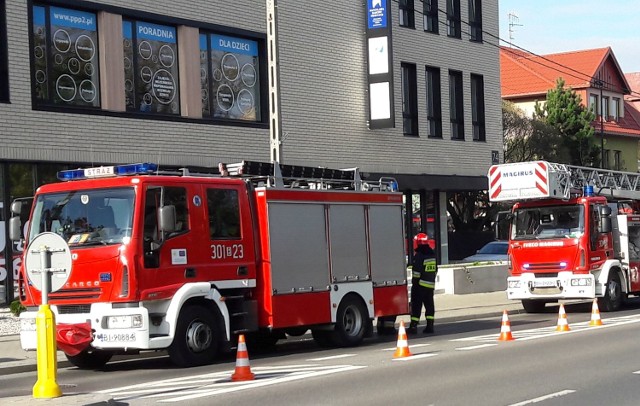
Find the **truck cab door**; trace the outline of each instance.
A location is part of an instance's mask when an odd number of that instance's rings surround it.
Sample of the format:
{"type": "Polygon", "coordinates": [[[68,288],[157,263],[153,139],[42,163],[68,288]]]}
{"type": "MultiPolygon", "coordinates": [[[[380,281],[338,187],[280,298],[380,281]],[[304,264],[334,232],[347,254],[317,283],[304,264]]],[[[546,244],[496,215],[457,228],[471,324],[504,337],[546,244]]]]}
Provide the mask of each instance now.
{"type": "Polygon", "coordinates": [[[227,281],[233,286],[237,284],[232,281],[255,280],[256,276],[255,251],[252,219],[247,192],[244,184],[235,183],[231,184],[204,184],[205,207],[206,217],[204,223],[206,230],[202,240],[207,242],[208,246],[207,255],[207,271],[210,280],[227,281]]]}
{"type": "Polygon", "coordinates": [[[198,209],[189,205],[189,197],[193,192],[190,185],[180,186],[160,186],[150,185],[146,187],[145,195],[143,225],[142,233],[143,237],[144,268],[151,269],[158,269],[162,276],[154,275],[148,275],[152,278],[160,278],[166,285],[183,282],[195,276],[195,264],[190,256],[194,256],[194,222],[191,212],[198,209]],[[162,208],[172,208],[175,212],[175,224],[165,230],[160,227],[160,214],[162,208]]]}

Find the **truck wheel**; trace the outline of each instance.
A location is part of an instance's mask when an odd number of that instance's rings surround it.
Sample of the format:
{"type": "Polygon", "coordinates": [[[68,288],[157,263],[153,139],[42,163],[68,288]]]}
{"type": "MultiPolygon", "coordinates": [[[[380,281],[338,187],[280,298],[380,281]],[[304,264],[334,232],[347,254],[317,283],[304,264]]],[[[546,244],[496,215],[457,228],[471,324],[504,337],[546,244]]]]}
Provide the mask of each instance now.
{"type": "Polygon", "coordinates": [[[114,354],[112,351],[98,350],[84,350],[78,354],[73,356],[65,354],[68,361],[73,365],[81,369],[100,369],[111,359],[114,354]]]}
{"type": "Polygon", "coordinates": [[[188,367],[208,364],[212,363],[218,353],[219,343],[219,331],[216,321],[216,317],[212,310],[203,306],[195,305],[187,305],[181,311],[176,327],[175,335],[172,343],[168,349],[170,358],[175,365],[182,367],[188,367]]]}
{"type": "Polygon", "coordinates": [[[365,334],[369,322],[368,311],[360,299],[354,296],[346,296],[338,308],[336,319],[335,329],[332,335],[332,340],[336,346],[345,347],[355,346],[361,343],[365,334]]]}
{"type": "Polygon", "coordinates": [[[527,299],[523,299],[521,302],[525,312],[530,313],[541,313],[545,311],[546,303],[545,301],[541,300],[527,299]]]}
{"type": "Polygon", "coordinates": [[[604,297],[599,298],[598,301],[599,309],[605,312],[610,312],[619,310],[622,304],[623,298],[623,294],[620,279],[619,272],[611,271],[609,275],[604,297]]]}

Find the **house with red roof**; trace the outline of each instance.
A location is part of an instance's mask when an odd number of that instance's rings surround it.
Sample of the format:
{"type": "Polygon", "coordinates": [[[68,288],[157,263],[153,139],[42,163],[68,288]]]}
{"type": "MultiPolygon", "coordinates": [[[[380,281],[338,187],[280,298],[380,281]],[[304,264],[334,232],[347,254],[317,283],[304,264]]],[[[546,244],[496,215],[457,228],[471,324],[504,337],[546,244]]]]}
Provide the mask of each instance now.
{"type": "MultiPolygon", "coordinates": [[[[604,148],[604,158],[603,167],[616,170],[638,172],[638,142],[640,138],[640,112],[633,104],[640,106],[640,98],[633,96],[629,80],[622,71],[610,47],[543,55],[537,55],[506,47],[501,47],[500,52],[501,76],[501,93],[503,99],[514,103],[526,113],[532,116],[536,102],[544,102],[548,90],[555,88],[557,79],[563,78],[566,88],[571,88],[579,95],[584,104],[596,113],[596,119],[593,124],[597,138],[602,137],[604,148]]],[[[640,73],[635,83],[640,86],[640,73]]]]}

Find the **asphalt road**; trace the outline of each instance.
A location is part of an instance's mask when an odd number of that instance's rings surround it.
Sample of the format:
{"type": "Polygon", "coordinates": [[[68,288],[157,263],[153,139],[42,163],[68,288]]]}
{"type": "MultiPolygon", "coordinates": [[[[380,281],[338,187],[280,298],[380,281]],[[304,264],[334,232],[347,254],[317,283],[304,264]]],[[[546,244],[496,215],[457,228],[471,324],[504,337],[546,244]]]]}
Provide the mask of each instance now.
{"type": "MultiPolygon", "coordinates": [[[[235,383],[229,380],[235,366],[234,354],[221,362],[210,366],[187,369],[174,368],[166,356],[111,363],[102,371],[82,371],[72,368],[59,369],[57,381],[65,395],[77,393],[99,393],[111,396],[118,404],[145,405],[175,403],[193,405],[228,404],[295,405],[406,405],[638,405],[640,401],[640,353],[637,349],[640,326],[640,306],[616,313],[602,314],[605,327],[589,327],[590,305],[568,305],[567,309],[570,332],[556,333],[557,308],[551,308],[547,313],[533,315],[523,314],[510,316],[514,341],[504,342],[496,341],[500,331],[500,318],[481,319],[440,325],[436,337],[408,337],[412,357],[393,360],[397,337],[368,339],[363,347],[322,350],[306,336],[278,346],[276,352],[250,354],[252,371],[257,375],[253,381],[235,383]]],[[[29,396],[34,383],[34,375],[30,373],[0,377],[0,397],[29,396]]]]}

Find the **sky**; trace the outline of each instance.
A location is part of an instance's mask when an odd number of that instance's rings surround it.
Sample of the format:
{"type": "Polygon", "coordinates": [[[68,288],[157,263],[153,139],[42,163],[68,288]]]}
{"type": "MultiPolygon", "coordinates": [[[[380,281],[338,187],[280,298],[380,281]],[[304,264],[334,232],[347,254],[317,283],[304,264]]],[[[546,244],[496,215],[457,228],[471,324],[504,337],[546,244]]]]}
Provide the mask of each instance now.
{"type": "Polygon", "coordinates": [[[625,73],[640,72],[640,0],[499,0],[499,37],[509,42],[509,13],[515,13],[518,18],[517,23],[522,26],[512,26],[511,43],[539,55],[596,48],[611,47],[621,69],[625,73]]]}

